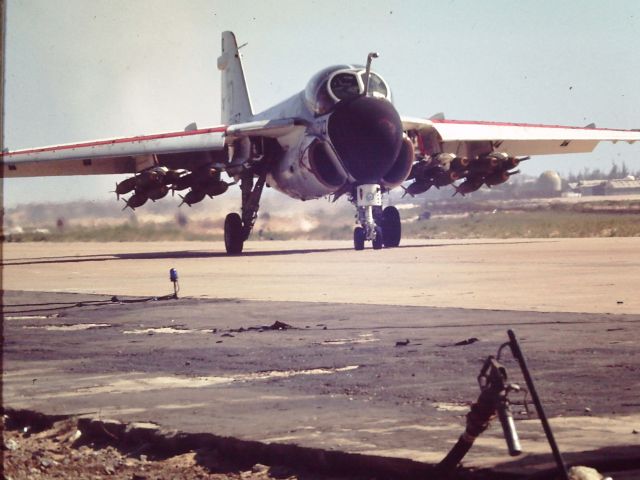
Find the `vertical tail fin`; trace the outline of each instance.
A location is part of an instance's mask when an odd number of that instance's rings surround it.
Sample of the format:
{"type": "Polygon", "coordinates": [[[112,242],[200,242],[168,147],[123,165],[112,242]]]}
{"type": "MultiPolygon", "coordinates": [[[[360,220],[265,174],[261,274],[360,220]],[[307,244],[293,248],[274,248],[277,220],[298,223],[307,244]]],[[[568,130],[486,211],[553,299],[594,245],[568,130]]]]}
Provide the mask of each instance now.
{"type": "Polygon", "coordinates": [[[237,123],[248,121],[253,117],[253,110],[246,83],[241,60],[235,36],[231,31],[222,32],[222,53],[217,62],[218,68],[221,72],[221,120],[223,124],[230,125],[237,123]]]}

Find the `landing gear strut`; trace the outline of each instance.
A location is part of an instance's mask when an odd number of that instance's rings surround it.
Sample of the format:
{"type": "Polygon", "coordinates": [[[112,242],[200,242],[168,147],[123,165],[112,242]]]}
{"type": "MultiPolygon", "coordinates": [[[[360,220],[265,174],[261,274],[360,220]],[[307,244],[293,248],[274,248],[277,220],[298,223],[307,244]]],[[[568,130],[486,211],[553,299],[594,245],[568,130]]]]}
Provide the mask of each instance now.
{"type": "Polygon", "coordinates": [[[240,185],[242,196],[242,216],[236,213],[229,213],[225,219],[224,232],[225,247],[228,254],[235,255],[242,253],[244,243],[248,238],[257,218],[257,214],[259,207],[259,203],[266,180],[266,172],[261,173],[254,184],[254,176],[252,172],[248,172],[241,177],[240,185]]]}
{"type": "Polygon", "coordinates": [[[354,250],[363,250],[366,241],[371,241],[373,249],[380,249],[384,247],[396,247],[400,244],[401,232],[400,216],[397,208],[390,206],[382,210],[382,195],[381,186],[377,184],[363,184],[356,188],[355,196],[352,200],[357,209],[357,220],[360,225],[354,229],[354,250]]]}

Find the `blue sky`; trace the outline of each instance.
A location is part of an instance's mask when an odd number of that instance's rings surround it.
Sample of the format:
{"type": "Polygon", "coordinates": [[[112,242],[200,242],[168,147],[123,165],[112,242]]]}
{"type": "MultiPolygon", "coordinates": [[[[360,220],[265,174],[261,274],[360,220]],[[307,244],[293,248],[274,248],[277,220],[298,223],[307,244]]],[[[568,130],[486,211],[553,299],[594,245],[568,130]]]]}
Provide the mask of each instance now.
{"type": "MultiPolygon", "coordinates": [[[[346,62],[363,63],[369,50],[380,54],[373,67],[390,83],[398,110],[405,115],[427,116],[444,111],[446,118],[579,125],[595,122],[600,127],[640,128],[640,58],[637,47],[640,36],[640,2],[635,0],[604,2],[595,0],[539,1],[326,1],[267,1],[79,0],[8,0],[5,143],[11,149],[181,129],[195,120],[200,127],[219,124],[219,73],[215,67],[222,30],[233,30],[242,44],[246,73],[256,110],[261,110],[302,89],[313,73],[328,65],[346,62]]],[[[31,201],[112,198],[114,176],[14,179],[5,181],[4,200],[8,206],[31,201]]],[[[584,167],[609,169],[613,160],[640,170],[640,145],[601,145],[590,155],[538,157],[522,167],[524,173],[537,174],[549,168],[576,172],[584,167]]]]}

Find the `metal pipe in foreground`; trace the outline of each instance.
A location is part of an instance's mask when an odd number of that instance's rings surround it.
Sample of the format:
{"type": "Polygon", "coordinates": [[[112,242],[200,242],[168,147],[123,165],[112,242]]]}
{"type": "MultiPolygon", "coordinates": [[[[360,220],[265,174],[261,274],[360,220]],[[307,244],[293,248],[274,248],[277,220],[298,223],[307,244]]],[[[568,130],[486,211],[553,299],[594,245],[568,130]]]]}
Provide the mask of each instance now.
{"type": "Polygon", "coordinates": [[[508,330],[508,335],[510,340],[509,344],[513,355],[519,364],[529,391],[553,454],[557,466],[563,480],[569,480],[566,465],[556,442],[547,417],[545,413],[538,395],[527,365],[524,355],[520,347],[515,334],[512,330],[508,330]]]}

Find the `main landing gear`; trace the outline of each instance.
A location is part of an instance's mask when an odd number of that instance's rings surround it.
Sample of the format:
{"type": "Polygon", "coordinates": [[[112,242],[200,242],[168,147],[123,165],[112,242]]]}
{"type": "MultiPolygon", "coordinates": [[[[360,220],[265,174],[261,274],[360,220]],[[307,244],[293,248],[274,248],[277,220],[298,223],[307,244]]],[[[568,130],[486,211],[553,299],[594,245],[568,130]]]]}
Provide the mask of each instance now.
{"type": "Polygon", "coordinates": [[[351,200],[356,206],[359,226],[354,229],[354,250],[363,250],[366,241],[371,241],[373,249],[380,249],[384,246],[388,248],[399,246],[401,238],[401,225],[400,216],[397,208],[390,206],[382,209],[382,195],[381,186],[377,184],[363,184],[356,188],[355,197],[351,200]]]}
{"type": "Polygon", "coordinates": [[[255,182],[253,173],[249,172],[241,177],[240,186],[242,194],[242,215],[235,213],[228,214],[225,220],[224,229],[224,235],[225,247],[228,254],[235,255],[242,253],[244,243],[248,238],[257,218],[257,214],[259,207],[259,203],[266,180],[266,172],[261,173],[255,182]]]}

